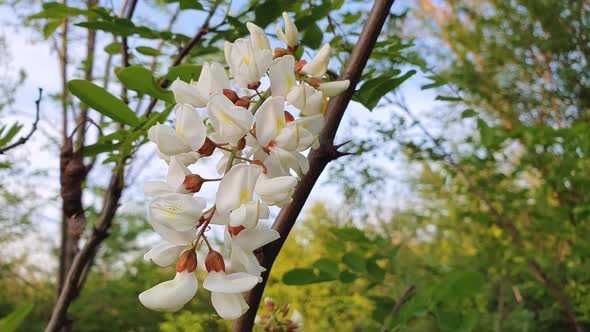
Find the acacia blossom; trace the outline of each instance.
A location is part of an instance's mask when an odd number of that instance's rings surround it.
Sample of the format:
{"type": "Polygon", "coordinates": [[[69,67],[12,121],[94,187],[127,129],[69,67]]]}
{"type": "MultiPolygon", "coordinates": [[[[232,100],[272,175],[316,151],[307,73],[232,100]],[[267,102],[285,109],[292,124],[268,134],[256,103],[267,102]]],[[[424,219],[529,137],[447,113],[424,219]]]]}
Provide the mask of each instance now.
{"type": "Polygon", "coordinates": [[[298,30],[287,14],[283,12],[284,30],[277,25],[277,37],[286,44],[286,48],[271,49],[269,40],[263,29],[251,23],[246,24],[251,37],[224,43],[224,54],[232,80],[228,79],[225,66],[219,63],[204,63],[198,82],[186,82],[177,78],[170,87],[176,100],[174,128],[160,122],[148,130],[148,137],[157,147],[159,157],[169,165],[166,180],[145,182],[144,194],[152,198],[148,206],[149,223],[162,239],[143,256],[145,260],[164,267],[176,264],[175,276],[141,293],[138,300],[148,308],[160,311],[178,311],[197,293],[199,279],[204,275],[202,287],[211,292],[211,304],[222,318],[232,320],[241,316],[249,308],[242,295],[262,281],[261,275],[265,270],[253,252],[278,239],[280,234],[259,221],[270,218],[270,207],[284,207],[290,204],[297,182],[309,169],[306,151],[318,146],[318,137],[322,129],[328,98],[339,94],[348,89],[349,81],[329,81],[325,75],[328,69],[330,48],[327,44],[308,62],[297,58],[296,51],[299,47],[298,30]],[[217,158],[216,168],[221,178],[204,178],[190,170],[191,165],[205,158],[217,158]],[[198,196],[204,183],[218,184],[212,201],[198,196]],[[210,231],[215,226],[223,230],[223,245],[215,250],[210,231]]]}

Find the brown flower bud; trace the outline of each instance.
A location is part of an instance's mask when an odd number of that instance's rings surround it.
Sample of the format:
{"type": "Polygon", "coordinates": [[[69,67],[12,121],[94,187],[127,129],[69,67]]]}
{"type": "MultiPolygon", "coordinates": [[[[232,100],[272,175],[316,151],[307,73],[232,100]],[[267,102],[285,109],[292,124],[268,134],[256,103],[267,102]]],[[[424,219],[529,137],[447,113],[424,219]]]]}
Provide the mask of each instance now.
{"type": "Polygon", "coordinates": [[[292,332],[296,331],[299,327],[299,324],[296,323],[291,320],[286,320],[285,322],[287,323],[287,327],[286,331],[288,332],[292,332]]]}
{"type": "Polygon", "coordinates": [[[288,111],[284,111],[284,115],[286,120],[286,122],[291,122],[295,120],[293,115],[289,112],[288,111]]]}
{"type": "Polygon", "coordinates": [[[295,73],[299,75],[302,75],[302,69],[307,63],[307,61],[305,60],[299,60],[295,65],[295,73]]]}
{"type": "Polygon", "coordinates": [[[199,192],[201,188],[203,183],[205,182],[204,179],[200,176],[196,174],[186,175],[183,184],[186,190],[193,193],[199,192]]]}
{"type": "Polygon", "coordinates": [[[220,253],[214,250],[210,250],[206,258],[205,263],[206,268],[208,272],[216,271],[215,272],[225,271],[225,265],[223,257],[220,253]]]}
{"type": "Polygon", "coordinates": [[[180,256],[176,266],[176,271],[178,272],[182,272],[186,270],[188,272],[194,272],[197,266],[197,258],[196,253],[194,249],[190,249],[185,251],[180,255],[180,256]]]}
{"type": "Polygon", "coordinates": [[[262,167],[264,175],[265,173],[266,175],[268,171],[265,165],[262,161],[258,160],[254,160],[249,163],[256,165],[257,165],[262,167]]]}
{"type": "Polygon", "coordinates": [[[245,148],[246,144],[246,140],[245,136],[243,137],[238,141],[237,145],[237,149],[239,150],[243,150],[245,148]]]}
{"type": "Polygon", "coordinates": [[[312,77],[307,80],[307,81],[311,87],[317,88],[321,85],[320,84],[324,83],[322,79],[314,77],[312,77]]]}
{"type": "Polygon", "coordinates": [[[249,100],[244,99],[244,96],[234,103],[237,106],[244,107],[242,108],[248,109],[250,106],[250,98],[247,99],[249,100]]]}
{"type": "Polygon", "coordinates": [[[228,226],[228,232],[233,236],[237,236],[240,232],[244,230],[246,228],[242,225],[238,226],[228,226]]]}
{"type": "Polygon", "coordinates": [[[253,90],[257,90],[258,88],[261,84],[261,82],[259,81],[254,83],[249,83],[247,86],[247,88],[253,90]]]}
{"type": "Polygon", "coordinates": [[[236,92],[234,90],[228,89],[223,89],[223,93],[228,99],[234,103],[240,99],[236,92]]]}
{"type": "Polygon", "coordinates": [[[202,156],[211,156],[213,153],[216,147],[214,142],[210,139],[207,136],[204,143],[197,152],[202,156]]]}
{"type": "Polygon", "coordinates": [[[288,50],[284,48],[280,48],[278,47],[273,50],[273,56],[274,58],[278,58],[283,56],[289,54],[289,50],[288,50]]]}

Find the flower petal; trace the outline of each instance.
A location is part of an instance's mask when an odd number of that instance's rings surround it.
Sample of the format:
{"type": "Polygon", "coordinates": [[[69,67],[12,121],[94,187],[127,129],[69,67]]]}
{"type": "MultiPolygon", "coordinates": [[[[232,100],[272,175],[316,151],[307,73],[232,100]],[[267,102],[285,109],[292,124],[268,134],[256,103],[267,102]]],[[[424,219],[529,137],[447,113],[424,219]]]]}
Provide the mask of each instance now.
{"type": "Polygon", "coordinates": [[[246,164],[240,164],[232,167],[228,173],[223,178],[219,186],[216,198],[216,209],[221,214],[228,214],[233,210],[237,208],[244,203],[251,201],[254,187],[258,178],[262,172],[262,167],[256,165],[246,164]]]}
{"type": "Polygon", "coordinates": [[[272,229],[263,227],[255,227],[257,228],[246,229],[240,232],[232,241],[232,245],[238,246],[247,251],[252,251],[267,244],[280,238],[280,234],[276,231],[272,229]]]}
{"type": "Polygon", "coordinates": [[[206,135],[206,128],[198,112],[191,106],[184,104],[175,105],[176,130],[177,136],[182,140],[185,145],[190,147],[191,150],[196,151],[202,146],[205,141],[206,135]]]}
{"type": "Polygon", "coordinates": [[[144,260],[151,261],[160,266],[165,267],[170,265],[174,263],[184,248],[184,246],[180,246],[166,241],[161,239],[161,242],[147,252],[144,256],[144,260]]]}
{"type": "Polygon", "coordinates": [[[242,272],[227,274],[224,272],[217,272],[211,271],[203,283],[203,287],[211,292],[230,293],[239,293],[251,290],[256,284],[262,281],[261,277],[242,272]]]}
{"type": "Polygon", "coordinates": [[[141,293],[138,297],[141,303],[147,308],[158,311],[172,312],[180,310],[183,306],[193,298],[198,288],[198,282],[194,274],[194,273],[184,271],[177,273],[174,279],[159,284],[141,293]]]}
{"type": "Polygon", "coordinates": [[[234,320],[238,318],[247,311],[249,307],[243,298],[241,294],[230,294],[213,292],[211,295],[211,300],[214,307],[219,316],[224,319],[229,320],[234,320]]]}

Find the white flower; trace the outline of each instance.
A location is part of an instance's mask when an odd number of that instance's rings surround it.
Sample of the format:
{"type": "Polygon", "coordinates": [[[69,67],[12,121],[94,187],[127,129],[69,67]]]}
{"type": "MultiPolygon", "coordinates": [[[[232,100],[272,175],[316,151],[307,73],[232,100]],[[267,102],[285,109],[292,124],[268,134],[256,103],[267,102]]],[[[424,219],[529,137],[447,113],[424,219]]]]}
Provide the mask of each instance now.
{"type": "Polygon", "coordinates": [[[248,291],[254,287],[258,283],[262,281],[261,277],[255,276],[242,272],[227,274],[222,271],[217,272],[211,271],[203,283],[204,288],[212,292],[211,297],[212,303],[217,312],[223,319],[235,320],[248,310],[248,306],[240,293],[248,291]]]}
{"type": "Polygon", "coordinates": [[[286,43],[289,47],[293,48],[298,45],[298,29],[292,21],[286,12],[283,12],[282,15],[284,21],[285,27],[285,32],[281,28],[277,23],[276,30],[276,34],[279,39],[286,43]]]}
{"type": "Polygon", "coordinates": [[[288,151],[284,149],[274,147],[270,149],[268,157],[264,161],[264,163],[267,168],[267,173],[269,177],[275,177],[287,175],[290,175],[290,170],[293,170],[300,178],[309,171],[309,162],[307,158],[299,152],[293,151],[288,151]]]}
{"type": "Polygon", "coordinates": [[[328,65],[330,52],[330,44],[325,44],[318,52],[311,62],[304,65],[301,71],[314,77],[321,77],[326,73],[328,65]]]}
{"type": "Polygon", "coordinates": [[[249,84],[255,84],[259,82],[261,77],[266,73],[272,61],[272,52],[268,49],[259,50],[254,48],[251,41],[244,39],[238,39],[233,43],[225,42],[224,47],[225,58],[230,68],[230,70],[238,86],[244,88],[248,87],[249,84]]]}
{"type": "Polygon", "coordinates": [[[255,185],[258,178],[262,172],[262,167],[256,165],[240,164],[232,167],[228,173],[227,172],[221,181],[218,189],[216,199],[216,211],[223,215],[223,214],[227,215],[233,210],[237,209],[243,204],[251,201],[255,185]]]}
{"type": "Polygon", "coordinates": [[[206,204],[205,200],[188,195],[173,193],[156,196],[149,205],[149,220],[151,225],[165,240],[178,245],[182,245],[190,243],[194,239],[195,228],[201,216],[206,204]]]}
{"type": "Polygon", "coordinates": [[[151,261],[160,266],[165,267],[170,265],[174,263],[184,248],[184,246],[171,243],[161,239],[161,242],[147,252],[144,256],[144,260],[151,261]]]}
{"type": "Polygon", "coordinates": [[[193,107],[204,107],[207,103],[210,95],[214,93],[219,93],[230,86],[228,78],[222,65],[218,63],[204,63],[203,65],[198,82],[187,83],[177,78],[170,87],[175,97],[176,102],[180,104],[187,104],[193,107]]]}
{"type": "Polygon", "coordinates": [[[256,113],[256,137],[261,146],[265,147],[270,144],[279,133],[281,129],[286,128],[286,121],[284,113],[285,98],[281,96],[273,96],[265,100],[256,113]]]}
{"type": "Polygon", "coordinates": [[[324,96],[329,97],[337,96],[347,90],[350,84],[350,80],[341,80],[339,81],[334,81],[320,84],[318,88],[323,94],[324,96]]]}
{"type": "Polygon", "coordinates": [[[255,192],[267,205],[275,205],[280,207],[284,207],[291,202],[292,198],[291,198],[294,188],[297,183],[297,179],[292,176],[282,176],[271,178],[264,174],[259,177],[255,187],[255,192]]]}
{"type": "Polygon", "coordinates": [[[235,236],[228,236],[229,232],[226,231],[226,236],[224,241],[226,247],[231,248],[231,256],[230,271],[245,271],[250,274],[258,276],[266,270],[259,263],[252,251],[280,238],[280,234],[273,229],[257,226],[259,227],[245,229],[241,231],[235,236]]]}
{"type": "Polygon", "coordinates": [[[171,193],[181,193],[185,194],[188,193],[184,185],[185,177],[192,174],[190,170],[182,163],[178,157],[174,156],[170,158],[170,162],[166,182],[162,181],[147,181],[144,185],[144,193],[146,196],[155,197],[162,194],[171,193]]]}
{"type": "Polygon", "coordinates": [[[141,303],[147,308],[158,311],[172,312],[180,310],[183,306],[193,298],[198,288],[198,282],[194,274],[195,273],[185,271],[183,272],[178,272],[173,280],[170,280],[159,284],[143,292],[138,296],[141,303]]]}
{"type": "Polygon", "coordinates": [[[269,74],[272,96],[287,96],[288,92],[294,87],[297,86],[294,70],[295,64],[295,60],[293,56],[289,55],[287,55],[274,59],[269,69],[269,74]]]}
{"type": "Polygon", "coordinates": [[[266,50],[264,49],[270,50],[270,43],[266,35],[262,29],[256,25],[250,22],[247,22],[246,26],[250,33],[252,45],[254,49],[261,50],[266,50]]]}
{"type": "Polygon", "coordinates": [[[240,106],[236,106],[227,98],[222,94],[213,94],[207,106],[209,117],[216,131],[216,134],[229,143],[235,146],[242,137],[247,134],[252,124],[253,116],[248,110],[240,106]]]}
{"type": "Polygon", "coordinates": [[[327,99],[322,92],[315,89],[314,88],[304,84],[298,86],[291,89],[287,95],[286,98],[288,102],[300,110],[302,114],[306,116],[319,114],[323,114],[327,106],[327,99]]]}
{"type": "Polygon", "coordinates": [[[267,205],[258,201],[253,201],[251,202],[243,203],[240,207],[232,211],[229,216],[229,225],[233,227],[243,226],[247,228],[251,228],[256,226],[259,219],[267,219],[270,213],[267,205]]]}
{"type": "Polygon", "coordinates": [[[195,151],[199,149],[204,143],[206,136],[206,128],[198,112],[191,106],[184,104],[179,104],[175,106],[176,130],[162,124],[156,124],[148,130],[148,138],[157,145],[160,154],[165,160],[169,160],[171,156],[186,154],[194,154],[199,155],[195,151]]]}

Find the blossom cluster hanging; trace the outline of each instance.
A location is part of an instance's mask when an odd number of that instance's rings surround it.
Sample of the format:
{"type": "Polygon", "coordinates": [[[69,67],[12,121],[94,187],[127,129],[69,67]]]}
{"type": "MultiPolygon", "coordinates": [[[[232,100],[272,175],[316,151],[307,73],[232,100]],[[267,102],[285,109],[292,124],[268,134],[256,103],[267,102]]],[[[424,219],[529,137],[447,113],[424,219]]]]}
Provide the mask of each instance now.
{"type": "Polygon", "coordinates": [[[349,81],[325,82],[330,50],[329,44],[324,45],[310,62],[297,59],[296,52],[299,46],[297,29],[287,14],[283,13],[285,29],[277,26],[276,35],[287,47],[271,49],[269,40],[261,28],[247,22],[250,38],[224,44],[225,59],[237,90],[232,88],[224,67],[218,63],[204,63],[198,82],[173,81],[171,89],[175,97],[175,129],[160,123],[148,130],[149,139],[157,145],[159,157],[169,164],[166,181],[153,181],[145,183],[145,194],[152,198],[149,207],[149,222],[163,240],[144,255],[146,259],[160,266],[170,266],[176,262],[176,275],[172,280],[161,283],[139,295],[140,302],[148,308],[160,311],[177,311],[193,298],[198,288],[197,268],[208,272],[202,287],[211,292],[212,305],[222,318],[232,320],[241,316],[249,307],[241,296],[262,281],[261,273],[265,271],[254,254],[255,250],[279,238],[276,231],[258,224],[259,219],[269,219],[269,206],[283,207],[290,203],[293,190],[298,181],[309,169],[309,163],[303,152],[318,145],[318,136],[323,126],[328,97],[337,95],[348,89],[349,81]],[[208,179],[192,173],[188,167],[199,159],[221,155],[216,167],[221,178],[208,179]],[[194,196],[206,182],[219,182],[214,203],[207,208],[207,200],[194,196]],[[212,225],[219,225],[225,234],[223,247],[214,249],[207,237],[212,225]],[[197,259],[197,253],[200,246],[208,253],[197,259]],[[261,91],[261,80],[268,81],[269,88],[261,91]]]}

